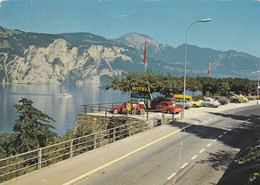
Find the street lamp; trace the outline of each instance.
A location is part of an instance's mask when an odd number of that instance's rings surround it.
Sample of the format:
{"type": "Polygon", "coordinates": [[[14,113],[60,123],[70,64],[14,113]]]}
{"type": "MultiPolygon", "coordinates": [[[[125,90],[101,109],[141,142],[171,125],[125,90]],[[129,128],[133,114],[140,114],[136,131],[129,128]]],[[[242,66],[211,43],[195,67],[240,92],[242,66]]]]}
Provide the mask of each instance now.
{"type": "Polygon", "coordinates": [[[183,96],[183,105],[182,118],[184,118],[185,101],[185,96],[186,80],[186,66],[187,50],[187,34],[190,28],[195,24],[201,22],[210,22],[211,20],[211,18],[206,18],[208,19],[203,19],[193,22],[188,28],[186,32],[185,39],[185,56],[184,71],[184,81],[183,96]]]}
{"type": "MultiPolygon", "coordinates": [[[[250,73],[258,73],[258,77],[257,88],[257,99],[256,97],[257,101],[259,97],[259,85],[260,71],[260,61],[258,64],[258,71],[252,72],[250,73]]],[[[258,100],[257,103],[258,105],[258,100]]]]}

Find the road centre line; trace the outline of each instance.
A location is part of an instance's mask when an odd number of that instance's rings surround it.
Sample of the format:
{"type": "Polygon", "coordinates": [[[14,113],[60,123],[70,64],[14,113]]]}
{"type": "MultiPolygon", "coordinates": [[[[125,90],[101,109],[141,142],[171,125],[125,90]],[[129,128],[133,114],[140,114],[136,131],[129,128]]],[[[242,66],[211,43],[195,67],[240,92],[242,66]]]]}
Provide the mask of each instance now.
{"type": "Polygon", "coordinates": [[[223,134],[223,135],[227,134],[227,132],[226,130],[223,134]]]}
{"type": "Polygon", "coordinates": [[[224,135],[220,135],[220,136],[217,137],[220,138],[224,135]]]}
{"type": "Polygon", "coordinates": [[[97,167],[97,168],[86,173],[73,179],[68,182],[67,182],[62,185],[68,185],[75,184],[75,183],[80,181],[102,170],[103,169],[108,167],[130,156],[147,148],[155,144],[172,136],[180,132],[185,129],[190,127],[194,125],[189,125],[187,126],[182,128],[169,134],[158,139],[143,146],[137,149],[122,156],[107,163],[101,166],[97,167]]]}
{"type": "Polygon", "coordinates": [[[180,167],[182,169],[186,167],[189,163],[186,163],[184,164],[180,167]]]}
{"type": "Polygon", "coordinates": [[[194,155],[191,159],[193,160],[198,157],[198,155],[194,155]]]}
{"type": "Polygon", "coordinates": [[[248,122],[252,119],[250,118],[244,121],[246,122],[243,123],[250,123],[252,122],[248,122]]]}
{"type": "Polygon", "coordinates": [[[216,142],[217,140],[218,139],[214,139],[213,142],[216,142]]]}
{"type": "Polygon", "coordinates": [[[174,173],[168,177],[167,180],[169,181],[170,180],[175,176],[176,176],[177,173],[174,173]]]}
{"type": "Polygon", "coordinates": [[[213,144],[211,143],[210,143],[206,146],[209,147],[213,144]]]}
{"type": "Polygon", "coordinates": [[[206,150],[204,149],[203,149],[198,152],[201,153],[206,150]]]}

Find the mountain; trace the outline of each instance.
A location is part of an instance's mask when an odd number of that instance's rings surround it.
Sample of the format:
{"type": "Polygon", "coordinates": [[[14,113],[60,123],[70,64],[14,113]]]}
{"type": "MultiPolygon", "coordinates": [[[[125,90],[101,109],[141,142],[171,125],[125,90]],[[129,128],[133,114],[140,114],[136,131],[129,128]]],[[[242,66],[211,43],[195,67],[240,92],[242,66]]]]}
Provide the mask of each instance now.
{"type": "MultiPolygon", "coordinates": [[[[0,26],[0,83],[72,83],[81,84],[85,83],[98,84],[108,81],[109,76],[115,75],[119,76],[125,71],[144,72],[143,57],[144,40],[147,38],[147,69],[152,69],[164,73],[169,72],[176,76],[183,76],[184,44],[176,48],[171,46],[159,43],[147,36],[135,33],[130,33],[116,39],[111,40],[100,36],[89,33],[75,33],[51,34],[24,32],[19,30],[11,30],[0,26]]],[[[226,76],[255,78],[251,72],[258,68],[258,58],[247,54],[234,51],[228,51],[224,52],[211,49],[194,46],[189,45],[187,59],[187,76],[205,76],[207,72],[208,57],[211,56],[212,65],[211,72],[212,77],[226,77],[226,76]]]]}
{"type": "MultiPolygon", "coordinates": [[[[225,51],[225,52],[212,49],[208,48],[201,48],[197,46],[191,45],[187,45],[187,76],[207,76],[208,65],[209,55],[211,58],[211,67],[210,76],[217,78],[220,77],[233,77],[257,79],[256,75],[251,72],[256,71],[258,68],[259,58],[253,56],[242,52],[237,52],[233,50],[225,51]]],[[[184,61],[185,46],[184,44],[175,48],[171,46],[163,44],[160,44],[147,36],[147,55],[150,57],[165,63],[167,63],[165,67],[169,67],[167,69],[177,75],[183,75],[184,61]]],[[[129,47],[133,47],[137,50],[142,53],[144,49],[144,43],[146,36],[135,33],[130,33],[114,40],[117,42],[128,45],[129,47]]]]}
{"type": "Polygon", "coordinates": [[[145,37],[147,40],[147,52],[150,58],[153,58],[157,60],[163,61],[167,63],[168,62],[173,58],[172,53],[175,49],[175,48],[169,45],[165,44],[160,44],[154,40],[149,37],[148,36],[135,33],[130,33],[113,40],[116,42],[124,44],[130,47],[134,48],[141,53],[145,52],[144,51],[144,49],[145,37]]]}
{"type": "Polygon", "coordinates": [[[143,66],[141,64],[141,55],[133,49],[126,46],[122,47],[119,43],[115,43],[100,36],[88,33],[57,34],[57,35],[48,34],[28,33],[17,30],[11,30],[1,27],[0,32],[0,82],[3,83],[92,83],[97,84],[108,79],[108,76],[117,75],[121,75],[124,70],[136,68],[140,71],[143,66]]]}

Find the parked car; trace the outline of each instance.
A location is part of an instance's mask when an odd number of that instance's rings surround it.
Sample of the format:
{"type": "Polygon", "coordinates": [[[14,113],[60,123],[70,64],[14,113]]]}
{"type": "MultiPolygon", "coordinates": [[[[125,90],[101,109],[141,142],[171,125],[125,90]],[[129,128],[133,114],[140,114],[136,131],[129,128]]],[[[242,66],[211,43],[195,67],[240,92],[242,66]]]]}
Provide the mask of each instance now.
{"type": "Polygon", "coordinates": [[[175,102],[171,101],[162,101],[160,104],[156,105],[155,104],[155,109],[162,112],[173,113],[177,114],[183,110],[183,108],[182,107],[175,104],[175,102]]]}
{"type": "MultiPolygon", "coordinates": [[[[183,94],[175,94],[174,93],[173,98],[179,99],[183,99],[183,94]]],[[[192,96],[186,95],[185,94],[185,99],[190,99],[188,100],[192,101],[192,96]]]]}
{"type": "Polygon", "coordinates": [[[229,100],[226,98],[221,96],[217,96],[213,98],[218,101],[220,101],[218,102],[222,105],[228,104],[229,100]]]}
{"type": "MultiPolygon", "coordinates": [[[[128,101],[125,102],[124,101],[122,105],[117,105],[113,107],[112,106],[111,112],[115,114],[120,113],[126,113],[127,112],[126,108],[128,103],[130,102],[128,101]]],[[[141,109],[139,105],[137,103],[136,108],[137,113],[140,113],[141,109]]]]}
{"type": "Polygon", "coordinates": [[[257,96],[256,96],[249,95],[245,97],[249,100],[256,100],[257,98],[257,96]]]}
{"type": "Polygon", "coordinates": [[[249,101],[248,98],[247,98],[244,96],[240,94],[239,97],[240,98],[242,99],[242,103],[245,103],[249,101]]]}
{"type": "MultiPolygon", "coordinates": [[[[175,98],[171,99],[176,103],[176,105],[183,107],[183,99],[175,98]]],[[[185,101],[184,105],[185,109],[187,109],[193,106],[191,101],[189,99],[185,99],[185,101]]]]}
{"type": "Polygon", "coordinates": [[[202,105],[202,100],[197,100],[199,101],[192,101],[192,106],[195,107],[201,107],[202,105]]]}
{"type": "Polygon", "coordinates": [[[217,108],[219,105],[220,107],[220,105],[219,101],[215,100],[212,98],[204,98],[202,104],[203,106],[208,107],[213,107],[217,108]]]}
{"type": "Polygon", "coordinates": [[[230,102],[237,103],[244,103],[248,102],[248,99],[241,94],[240,95],[234,94],[232,94],[234,95],[230,97],[230,102]]]}
{"type": "MultiPolygon", "coordinates": [[[[192,96],[186,95],[185,94],[186,103],[185,103],[185,107],[186,109],[190,107],[198,107],[202,106],[202,102],[200,101],[194,101],[192,100],[192,96]],[[187,102],[188,104],[187,106],[186,104],[187,102]]],[[[177,103],[178,105],[183,106],[182,102],[183,100],[183,94],[174,94],[173,96],[175,102],[177,100],[175,99],[180,99],[177,103]]]]}

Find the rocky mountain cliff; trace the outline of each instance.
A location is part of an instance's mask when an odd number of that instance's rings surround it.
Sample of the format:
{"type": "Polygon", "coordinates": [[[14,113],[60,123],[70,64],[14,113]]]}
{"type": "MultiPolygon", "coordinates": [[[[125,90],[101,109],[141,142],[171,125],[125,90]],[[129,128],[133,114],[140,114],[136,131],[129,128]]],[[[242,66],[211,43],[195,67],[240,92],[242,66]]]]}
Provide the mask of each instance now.
{"type": "MultiPolygon", "coordinates": [[[[143,53],[144,41],[146,36],[135,33],[131,33],[114,40],[109,40],[103,37],[88,33],[45,34],[24,32],[19,30],[10,30],[0,26],[0,83],[72,83],[81,84],[85,83],[98,84],[106,81],[113,75],[120,75],[125,71],[144,72],[143,57],[143,53]]],[[[232,75],[236,77],[253,77],[250,71],[255,71],[257,67],[259,59],[244,53],[233,51],[222,52],[211,49],[200,48],[196,46],[189,46],[187,74],[190,76],[205,76],[207,71],[207,64],[209,55],[211,56],[212,66],[211,77],[222,77],[232,75]]],[[[148,47],[147,48],[147,69],[151,69],[165,73],[170,72],[174,75],[179,76],[183,75],[184,47],[183,45],[176,48],[168,45],[160,44],[147,36],[148,47]]]]}

